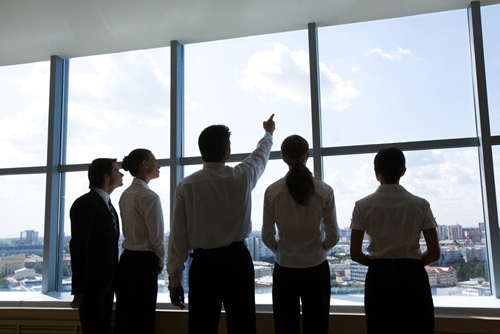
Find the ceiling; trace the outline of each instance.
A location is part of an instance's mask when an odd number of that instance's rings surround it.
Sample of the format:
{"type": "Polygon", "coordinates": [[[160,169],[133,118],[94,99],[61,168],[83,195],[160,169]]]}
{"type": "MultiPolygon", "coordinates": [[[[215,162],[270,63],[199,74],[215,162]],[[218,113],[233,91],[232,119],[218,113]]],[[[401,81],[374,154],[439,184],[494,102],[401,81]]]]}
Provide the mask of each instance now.
{"type": "MultiPolygon", "coordinates": [[[[420,14],[468,7],[470,1],[464,0],[86,0],[0,0],[0,66],[48,60],[52,54],[67,58],[168,46],[173,39],[185,44],[247,36],[306,29],[308,23],[315,22],[318,27],[420,14]]],[[[481,5],[499,3],[500,0],[481,1],[481,5]]]]}

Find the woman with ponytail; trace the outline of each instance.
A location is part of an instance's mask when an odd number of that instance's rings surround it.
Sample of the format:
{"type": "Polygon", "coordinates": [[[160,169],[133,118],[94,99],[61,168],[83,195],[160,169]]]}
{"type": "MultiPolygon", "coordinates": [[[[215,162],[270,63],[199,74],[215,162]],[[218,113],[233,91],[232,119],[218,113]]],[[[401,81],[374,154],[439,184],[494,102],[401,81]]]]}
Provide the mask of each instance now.
{"type": "Polygon", "coordinates": [[[309,145],[305,139],[297,135],[286,137],[281,146],[282,158],[289,167],[289,171],[285,176],[268,187],[265,194],[262,233],[263,242],[275,253],[276,260],[273,275],[273,304],[275,333],[300,333],[300,306],[302,303],[302,333],[326,334],[328,330],[330,302],[330,272],[326,254],[339,241],[339,229],[337,223],[333,189],[325,183],[314,178],[306,165],[309,154],[309,145]]]}
{"type": "Polygon", "coordinates": [[[149,182],[159,177],[160,167],[151,151],[144,149],[136,149],[123,159],[122,168],[130,173],[134,178],[131,185],[123,192],[119,203],[122,222],[124,239],[122,246],[124,250],[119,261],[116,277],[116,309],[115,334],[135,333],[148,334],[155,334],[155,316],[158,284],[157,286],[158,276],[163,270],[165,259],[164,226],[163,213],[159,196],[149,188],[149,182]]]}

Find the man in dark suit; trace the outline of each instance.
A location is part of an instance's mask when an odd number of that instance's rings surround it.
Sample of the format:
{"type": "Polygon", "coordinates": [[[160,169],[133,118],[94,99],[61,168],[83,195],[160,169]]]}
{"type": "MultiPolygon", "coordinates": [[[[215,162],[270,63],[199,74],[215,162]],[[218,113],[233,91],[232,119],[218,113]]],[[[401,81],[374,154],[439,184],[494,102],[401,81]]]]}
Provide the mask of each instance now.
{"type": "Polygon", "coordinates": [[[70,209],[71,229],[71,237],[70,246],[72,273],[72,293],[75,297],[69,306],[79,309],[80,320],[84,334],[104,334],[109,332],[109,323],[111,315],[114,296],[114,275],[118,260],[118,250],[119,228],[118,215],[111,203],[109,196],[115,188],[123,185],[122,176],[115,159],[100,158],[93,161],[89,167],[88,174],[90,191],[76,200],[70,209]]]}

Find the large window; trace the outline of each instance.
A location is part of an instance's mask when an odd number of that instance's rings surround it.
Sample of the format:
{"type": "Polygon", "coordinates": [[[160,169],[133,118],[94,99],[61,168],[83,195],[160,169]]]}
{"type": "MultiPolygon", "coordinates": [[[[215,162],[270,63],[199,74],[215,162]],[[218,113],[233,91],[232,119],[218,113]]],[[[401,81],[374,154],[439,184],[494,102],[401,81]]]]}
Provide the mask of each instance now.
{"type": "MultiPolygon", "coordinates": [[[[99,157],[124,158],[133,148],[150,148],[162,165],[160,179],[151,181],[150,187],[161,196],[167,235],[174,189],[169,176],[183,167],[186,176],[201,168],[197,140],[201,131],[211,124],[227,124],[231,130],[232,154],[240,161],[251,152],[263,134],[262,122],[274,113],[276,124],[273,151],[279,151],[282,140],[293,133],[308,139],[314,158],[321,157],[324,166],[316,165],[335,192],[338,221],[342,231],[340,244],[329,253],[333,293],[362,294],[366,269],[349,260],[350,218],[355,201],[373,192],[378,186],[373,173],[373,155],[386,143],[402,147],[406,154],[408,171],[400,183],[409,191],[428,200],[437,219],[442,258],[430,267],[441,268],[428,278],[436,281],[434,295],[484,296],[496,291],[488,273],[495,268],[486,249],[499,247],[488,235],[482,206],[497,199],[483,197],[482,180],[491,168],[477,151],[490,143],[477,139],[473,84],[467,10],[454,10],[440,13],[317,28],[318,37],[321,115],[311,108],[308,30],[184,45],[184,59],[175,64],[185,72],[177,94],[184,94],[183,114],[178,125],[171,122],[170,95],[170,47],[70,59],[68,73],[68,109],[62,113],[67,121],[67,129],[54,129],[64,139],[59,168],[47,175],[48,125],[50,67],[48,62],[0,68],[0,90],[3,104],[0,110],[0,142],[2,149],[0,164],[1,231],[0,236],[1,290],[38,291],[34,284],[7,283],[6,277],[14,277],[12,267],[34,268],[33,280],[39,279],[43,258],[62,258],[63,276],[50,272],[42,279],[55,281],[71,277],[67,244],[70,239],[69,209],[76,198],[88,191],[87,164],[99,157]],[[43,246],[43,239],[57,244],[57,255],[27,250],[25,257],[32,257],[32,261],[9,258],[12,247],[43,246]],[[182,159],[171,159],[171,134],[183,139],[182,159]],[[59,177],[62,187],[60,197],[47,202],[46,180],[53,185],[59,177]],[[48,230],[57,237],[55,241],[42,234],[48,230]],[[57,204],[62,208],[57,216],[51,211],[57,204]],[[442,285],[437,273],[445,272],[442,285]],[[313,139],[322,146],[313,148],[313,139]]],[[[269,185],[286,174],[287,167],[275,153],[252,194],[253,231],[247,240],[256,264],[256,294],[263,295],[270,293],[273,256],[263,245],[260,238],[264,192],[269,185]]],[[[498,61],[500,52],[498,42],[499,5],[483,7],[484,44],[492,134],[499,135],[498,61]]],[[[113,192],[111,197],[117,210],[120,196],[133,178],[125,172],[124,185],[113,192]]],[[[160,292],[164,292],[165,276],[160,276],[160,292]]],[[[259,295],[258,302],[269,303],[271,298],[259,295]]],[[[493,146],[496,163],[499,157],[498,147],[493,146]]],[[[313,171],[313,158],[307,165],[313,171]]]]}
{"type": "Polygon", "coordinates": [[[43,261],[43,247],[45,192],[45,175],[40,173],[37,166],[46,166],[49,80],[49,62],[0,67],[0,87],[2,106],[0,110],[0,169],[25,167],[25,174],[0,176],[0,209],[2,213],[0,219],[0,291],[41,291],[41,277],[43,261]]]}
{"type": "Polygon", "coordinates": [[[500,95],[497,93],[500,89],[500,46],[498,42],[500,38],[500,5],[484,6],[481,11],[482,15],[484,46],[485,65],[487,74],[486,75],[488,93],[489,111],[490,111],[491,131],[493,135],[500,135],[500,95]]]}
{"type": "Polygon", "coordinates": [[[107,157],[116,158],[120,161],[134,148],[146,148],[151,150],[158,159],[169,157],[170,101],[169,97],[170,75],[169,61],[170,57],[169,48],[155,49],[72,59],[70,63],[69,84],[67,164],[87,163],[98,157],[107,157]]]}
{"type": "Polygon", "coordinates": [[[456,138],[475,136],[474,115],[467,19],[466,9],[435,14],[421,15],[402,18],[329,27],[319,28],[319,53],[321,79],[323,142],[324,146],[340,146],[392,142],[456,138]]]}
{"type": "Polygon", "coordinates": [[[257,141],[263,133],[262,122],[274,113],[278,126],[274,140],[274,151],[289,134],[298,133],[310,141],[311,137],[311,123],[308,72],[307,31],[294,32],[189,45],[185,46],[185,92],[186,96],[185,111],[185,156],[199,156],[197,141],[200,132],[206,127],[213,124],[225,124],[232,130],[232,153],[250,152],[254,149],[257,141]]]}
{"type": "Polygon", "coordinates": [[[30,64],[5,67],[0,67],[0,88],[2,104],[0,111],[0,145],[2,152],[0,159],[0,168],[35,166],[42,166],[46,164],[48,105],[50,71],[48,62],[30,64]]]}

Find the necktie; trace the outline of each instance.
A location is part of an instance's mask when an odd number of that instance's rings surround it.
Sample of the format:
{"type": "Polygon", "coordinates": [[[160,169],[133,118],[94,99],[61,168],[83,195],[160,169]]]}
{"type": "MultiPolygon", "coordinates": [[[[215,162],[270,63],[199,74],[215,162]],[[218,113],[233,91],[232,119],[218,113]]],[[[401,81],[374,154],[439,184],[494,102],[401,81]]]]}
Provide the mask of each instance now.
{"type": "Polygon", "coordinates": [[[108,206],[112,217],[114,230],[115,230],[115,233],[118,237],[118,223],[117,218],[115,214],[115,212],[110,199],[108,202],[108,206]]]}

